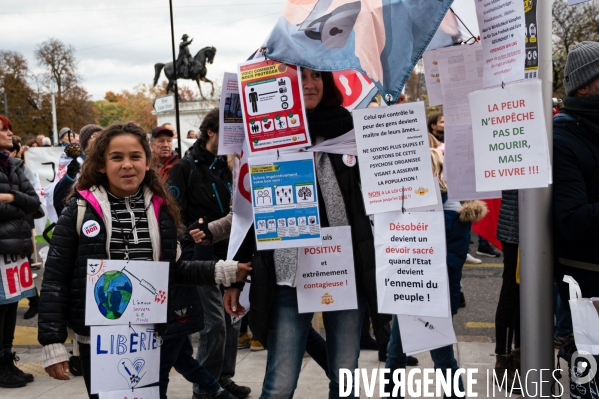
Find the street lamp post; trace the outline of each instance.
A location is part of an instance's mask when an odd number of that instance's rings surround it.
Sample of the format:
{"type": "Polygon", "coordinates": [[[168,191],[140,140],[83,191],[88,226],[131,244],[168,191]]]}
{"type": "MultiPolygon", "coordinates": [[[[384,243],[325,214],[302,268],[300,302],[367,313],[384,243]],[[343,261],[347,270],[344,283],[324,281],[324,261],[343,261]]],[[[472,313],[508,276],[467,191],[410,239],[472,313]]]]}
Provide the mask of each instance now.
{"type": "Polygon", "coordinates": [[[8,111],[7,98],[7,94],[5,89],[3,87],[2,90],[4,107],[4,114],[8,119],[8,111]]]}

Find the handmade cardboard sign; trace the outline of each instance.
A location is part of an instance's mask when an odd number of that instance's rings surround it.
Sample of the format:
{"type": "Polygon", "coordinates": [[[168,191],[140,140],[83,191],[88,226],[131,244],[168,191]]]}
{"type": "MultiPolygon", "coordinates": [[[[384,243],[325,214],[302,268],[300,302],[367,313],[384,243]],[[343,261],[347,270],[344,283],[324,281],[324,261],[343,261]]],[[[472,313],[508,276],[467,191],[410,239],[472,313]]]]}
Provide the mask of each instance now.
{"type": "Polygon", "coordinates": [[[257,59],[239,65],[239,83],[244,126],[249,145],[249,149],[252,154],[283,148],[289,149],[309,146],[311,143],[307,128],[307,120],[305,115],[304,102],[301,84],[301,75],[299,67],[272,60],[257,59]]]}
{"type": "Polygon", "coordinates": [[[367,214],[379,213],[437,204],[437,199],[434,190],[424,103],[420,102],[383,107],[353,110],[353,115],[363,196],[367,214]]]}
{"type": "Polygon", "coordinates": [[[249,157],[249,168],[254,216],[254,224],[258,250],[282,248],[292,248],[318,245],[322,244],[321,238],[316,177],[312,152],[303,152],[259,157],[249,157]]]}
{"type": "Polygon", "coordinates": [[[550,177],[549,168],[549,158],[543,107],[541,80],[530,80],[498,88],[472,92],[469,96],[472,120],[476,181],[476,190],[480,192],[499,190],[522,189],[548,186],[550,177]]]}
{"type": "Polygon", "coordinates": [[[160,348],[158,340],[154,334],[154,326],[144,325],[117,325],[113,326],[95,326],[90,328],[91,366],[91,393],[130,390],[145,386],[159,381],[160,359],[160,348]]]}
{"type": "Polygon", "coordinates": [[[297,294],[299,313],[334,311],[340,310],[357,309],[357,303],[355,275],[350,225],[340,227],[331,227],[322,229],[322,246],[299,248],[297,283],[297,294]]]}
{"type": "Polygon", "coordinates": [[[377,289],[379,312],[400,315],[443,317],[449,316],[446,258],[445,225],[443,212],[390,212],[383,214],[375,214],[374,221],[377,289]]]}
{"type": "Polygon", "coordinates": [[[87,270],[86,303],[85,321],[87,326],[100,325],[118,325],[131,323],[140,324],[166,323],[167,309],[167,298],[169,274],[169,262],[132,261],[118,260],[99,260],[89,259],[87,270]]]}

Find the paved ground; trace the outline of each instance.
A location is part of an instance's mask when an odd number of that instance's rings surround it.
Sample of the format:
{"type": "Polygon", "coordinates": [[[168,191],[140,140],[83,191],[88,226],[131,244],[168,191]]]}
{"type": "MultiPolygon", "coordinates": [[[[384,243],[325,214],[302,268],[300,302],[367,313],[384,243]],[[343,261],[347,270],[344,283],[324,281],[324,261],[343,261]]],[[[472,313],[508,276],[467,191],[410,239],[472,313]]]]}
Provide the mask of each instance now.
{"type": "MultiPolygon", "coordinates": [[[[462,282],[467,304],[454,318],[454,325],[458,339],[455,351],[460,367],[467,368],[477,368],[478,372],[474,377],[477,381],[473,388],[479,397],[507,397],[504,393],[492,391],[493,385],[487,383],[487,371],[494,367],[494,315],[501,284],[502,258],[481,257],[484,263],[477,265],[465,265],[462,282]]],[[[16,350],[21,359],[20,367],[35,375],[36,380],[23,388],[8,390],[0,388],[0,398],[21,399],[44,398],[42,399],[86,398],[82,377],[75,377],[66,382],[54,380],[47,376],[41,366],[41,348],[37,342],[37,317],[30,320],[23,320],[23,314],[29,305],[25,299],[19,306],[18,326],[15,341],[16,350]]],[[[253,391],[249,398],[258,398],[266,364],[266,351],[253,352],[247,349],[239,351],[235,381],[239,384],[250,386],[253,391]]],[[[328,380],[318,365],[311,358],[305,358],[295,398],[327,398],[328,380]]],[[[191,395],[191,386],[179,374],[172,372],[168,395],[172,399],[189,399],[191,395]]],[[[362,351],[360,359],[360,367],[373,369],[385,366],[377,361],[377,354],[373,351],[362,351]]],[[[432,367],[430,356],[427,352],[416,355],[420,361],[419,368],[432,367]]],[[[377,383],[373,396],[367,395],[362,385],[361,398],[379,397],[377,383]]],[[[476,245],[472,243],[470,253],[476,257],[476,245]]],[[[477,239],[475,235],[472,240],[477,244],[477,239]]],[[[35,282],[40,283],[40,275],[35,282]]]]}

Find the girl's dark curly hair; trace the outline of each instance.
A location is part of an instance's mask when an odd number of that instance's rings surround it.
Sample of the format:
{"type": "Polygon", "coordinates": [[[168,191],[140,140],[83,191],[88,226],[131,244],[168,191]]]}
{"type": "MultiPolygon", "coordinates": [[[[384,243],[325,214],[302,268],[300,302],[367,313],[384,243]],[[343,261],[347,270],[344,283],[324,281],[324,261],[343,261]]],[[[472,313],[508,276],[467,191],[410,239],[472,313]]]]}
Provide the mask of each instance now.
{"type": "MultiPolygon", "coordinates": [[[[127,134],[134,136],[143,148],[148,163],[151,162],[152,156],[146,132],[138,125],[132,122],[124,124],[114,124],[101,131],[98,136],[89,149],[82,167],[80,176],[75,184],[74,189],[79,190],[89,189],[95,186],[102,186],[108,189],[108,179],[105,173],[99,171],[105,167],[105,154],[111,140],[117,136],[127,134]]],[[[168,191],[164,182],[157,171],[152,166],[146,173],[141,185],[147,187],[162,199],[167,212],[174,220],[175,226],[179,226],[181,220],[179,207],[168,191]]]]}

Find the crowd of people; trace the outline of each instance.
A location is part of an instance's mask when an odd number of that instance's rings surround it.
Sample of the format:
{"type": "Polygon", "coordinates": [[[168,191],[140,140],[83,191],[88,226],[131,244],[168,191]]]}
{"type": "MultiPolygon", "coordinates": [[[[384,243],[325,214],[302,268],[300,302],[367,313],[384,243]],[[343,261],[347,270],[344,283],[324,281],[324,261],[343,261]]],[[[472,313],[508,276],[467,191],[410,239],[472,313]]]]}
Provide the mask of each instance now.
{"type": "MultiPolygon", "coordinates": [[[[298,269],[298,249],[256,250],[252,228],[233,259],[226,259],[232,222],[233,159],[218,155],[219,109],[213,109],[204,118],[197,134],[190,130],[187,135],[198,139],[184,155],[172,149],[177,133],[169,123],[147,132],[133,122],[103,127],[91,124],[80,129],[79,135],[66,127],[59,132],[60,146],[79,145],[82,151],[80,159],[73,159],[54,191],[54,202],[59,218],[50,243],[39,300],[35,287],[10,298],[0,287],[0,387],[11,388],[26,386],[34,377],[15,366],[18,358],[12,349],[19,299],[33,297],[38,315],[38,338],[43,347],[42,363],[50,377],[68,381],[68,373],[83,375],[90,398],[98,397],[90,393],[90,329],[85,324],[85,292],[87,259],[119,259],[166,262],[169,275],[169,306],[167,323],[154,328],[162,338],[159,387],[161,399],[166,397],[172,367],[193,384],[193,398],[246,398],[252,389],[233,382],[238,346],[247,346],[249,337],[247,326],[240,332],[243,321],[232,322],[232,318],[246,315],[239,298],[249,275],[256,289],[250,295],[249,331],[257,349],[268,349],[265,375],[260,398],[292,398],[296,389],[305,351],[318,363],[329,380],[329,398],[339,397],[339,369],[357,369],[360,349],[375,349],[388,369],[396,370],[418,362],[404,354],[397,318],[377,312],[374,236],[360,191],[359,169],[343,163],[342,154],[316,153],[315,161],[322,227],[351,226],[357,287],[357,309],[322,313],[327,340],[312,328],[313,313],[299,313],[295,283],[298,269]],[[100,228],[98,235],[81,235],[81,220],[94,221],[100,228]],[[65,345],[69,329],[75,333],[74,357],[70,357],[65,345]],[[198,351],[194,358],[190,335],[199,333],[198,351]],[[183,316],[176,309],[202,309],[183,316]]],[[[599,297],[597,252],[594,247],[597,218],[599,154],[599,43],[584,42],[573,47],[565,69],[567,94],[564,109],[554,119],[555,140],[553,209],[556,243],[556,346],[570,340],[572,331],[563,274],[572,275],[579,283],[584,297],[599,297]]],[[[0,115],[0,255],[31,257],[33,250],[31,232],[33,219],[40,216],[40,200],[34,186],[35,175],[22,164],[23,147],[45,146],[48,138],[39,136],[20,147],[7,117],[0,115]]],[[[502,197],[496,237],[501,243],[504,259],[502,286],[496,313],[496,370],[512,379],[520,367],[518,191],[504,191],[502,197]]],[[[462,269],[465,262],[481,263],[469,253],[471,225],[486,216],[487,208],[483,201],[450,202],[444,174],[444,115],[432,113],[428,120],[431,161],[434,175],[438,177],[443,203],[451,312],[454,316],[465,301],[461,288],[462,269]]],[[[341,136],[353,128],[352,114],[342,106],[343,96],[335,84],[332,73],[302,68],[302,86],[311,140],[315,144],[341,136]]],[[[430,351],[434,365],[451,375],[459,368],[451,345],[430,351]]],[[[495,257],[501,254],[480,236],[477,255],[495,257]]],[[[456,397],[463,384],[460,379],[447,397],[456,397]]]]}

